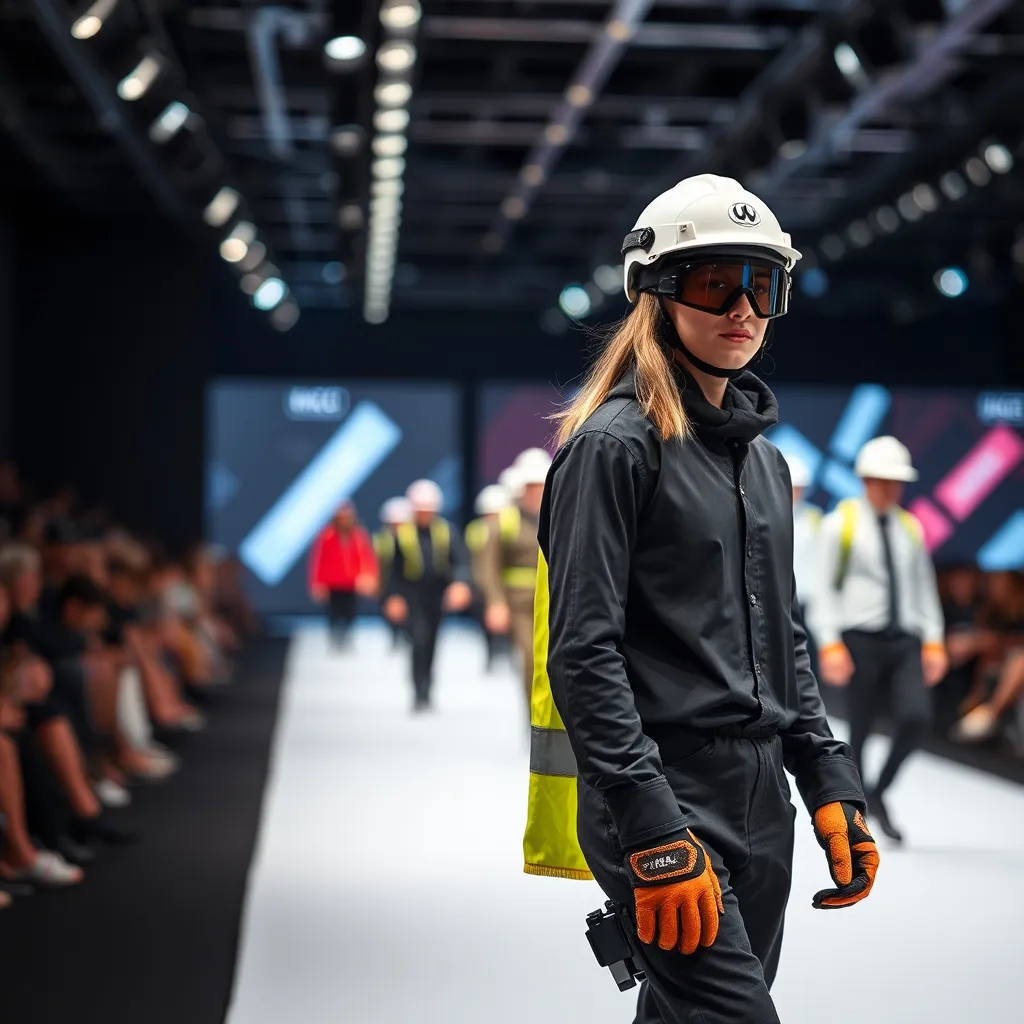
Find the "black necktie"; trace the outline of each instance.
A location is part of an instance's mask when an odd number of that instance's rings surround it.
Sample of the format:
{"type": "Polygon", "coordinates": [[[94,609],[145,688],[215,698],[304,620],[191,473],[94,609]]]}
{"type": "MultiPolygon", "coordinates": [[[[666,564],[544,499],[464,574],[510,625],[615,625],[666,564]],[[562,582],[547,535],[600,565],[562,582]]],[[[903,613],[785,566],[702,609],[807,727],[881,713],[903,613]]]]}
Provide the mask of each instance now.
{"type": "Polygon", "coordinates": [[[885,563],[888,580],[888,620],[885,629],[885,633],[894,633],[899,631],[897,578],[895,572],[893,556],[888,530],[889,514],[879,514],[878,519],[882,539],[885,563]]]}

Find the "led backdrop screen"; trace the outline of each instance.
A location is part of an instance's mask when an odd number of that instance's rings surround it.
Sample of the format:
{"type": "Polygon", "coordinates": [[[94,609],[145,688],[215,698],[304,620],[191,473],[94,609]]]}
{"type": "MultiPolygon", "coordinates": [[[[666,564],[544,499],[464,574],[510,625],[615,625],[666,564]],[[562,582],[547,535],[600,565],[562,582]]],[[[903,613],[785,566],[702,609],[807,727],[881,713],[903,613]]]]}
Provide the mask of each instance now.
{"type": "MultiPolygon", "coordinates": [[[[1024,568],[1024,392],[973,391],[890,388],[868,384],[844,388],[773,385],[780,407],[780,423],[767,436],[785,452],[799,455],[814,475],[809,499],[827,509],[841,498],[861,492],[852,467],[860,445],[878,434],[893,433],[910,448],[921,480],[908,486],[904,502],[918,517],[937,563],[976,561],[985,569],[1024,568]]],[[[561,396],[553,385],[486,385],[480,403],[482,417],[479,474],[481,481],[490,483],[523,447],[549,444],[554,424],[544,418],[557,408],[561,396]]]]}
{"type": "Polygon", "coordinates": [[[264,613],[291,614],[313,611],[307,592],[307,561],[313,540],[342,500],[352,497],[364,522],[375,528],[379,506],[388,498],[403,493],[413,478],[430,477],[441,486],[449,514],[461,505],[461,460],[459,440],[459,395],[455,386],[364,382],[239,381],[221,380],[210,385],[207,396],[206,539],[236,553],[246,568],[249,590],[257,608],[264,613]]]}

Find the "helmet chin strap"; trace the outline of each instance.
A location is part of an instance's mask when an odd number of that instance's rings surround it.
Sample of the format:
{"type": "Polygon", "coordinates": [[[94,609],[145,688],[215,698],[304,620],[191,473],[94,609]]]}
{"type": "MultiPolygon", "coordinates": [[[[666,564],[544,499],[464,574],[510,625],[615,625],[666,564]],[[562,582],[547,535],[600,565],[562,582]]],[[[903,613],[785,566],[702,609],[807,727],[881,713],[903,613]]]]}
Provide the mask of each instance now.
{"type": "Polygon", "coordinates": [[[665,310],[663,300],[659,298],[659,333],[661,340],[671,348],[681,353],[697,369],[712,376],[732,380],[746,371],[760,356],[768,339],[768,335],[772,325],[770,324],[761,345],[748,362],[737,368],[724,368],[715,366],[699,358],[686,347],[665,310]]]}

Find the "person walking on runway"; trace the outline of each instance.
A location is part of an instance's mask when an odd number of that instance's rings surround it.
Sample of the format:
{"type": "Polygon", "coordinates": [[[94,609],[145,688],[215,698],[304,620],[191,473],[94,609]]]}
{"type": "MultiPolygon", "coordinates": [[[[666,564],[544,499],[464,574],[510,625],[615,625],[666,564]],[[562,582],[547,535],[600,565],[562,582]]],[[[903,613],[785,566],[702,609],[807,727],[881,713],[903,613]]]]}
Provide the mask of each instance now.
{"type": "Polygon", "coordinates": [[[482,562],[491,530],[497,528],[502,514],[513,505],[512,495],[506,488],[498,484],[492,484],[483,488],[475,502],[476,518],[468,523],[465,530],[465,542],[469,554],[474,595],[472,616],[479,623],[485,639],[486,651],[485,671],[490,673],[502,641],[502,634],[492,631],[488,626],[485,615],[486,611],[482,581],[484,567],[482,562]]]}
{"type": "MultiPolygon", "coordinates": [[[[786,460],[789,467],[793,490],[794,550],[794,571],[798,605],[805,625],[809,622],[810,615],[809,610],[814,598],[818,574],[818,535],[823,517],[822,510],[804,499],[805,494],[812,481],[808,467],[802,460],[794,456],[787,456],[786,460]]],[[[807,630],[808,653],[813,673],[818,673],[817,647],[813,633],[807,630]]]]}
{"type": "Polygon", "coordinates": [[[485,622],[488,630],[496,634],[511,634],[520,663],[528,720],[530,712],[533,672],[534,599],[538,550],[537,527],[546,476],[551,463],[551,457],[544,449],[534,448],[522,452],[513,464],[515,485],[515,504],[499,513],[496,527],[491,529],[480,559],[480,583],[486,603],[485,622]]]}
{"type": "Polygon", "coordinates": [[[764,346],[769,321],[787,312],[792,269],[799,256],[768,206],[732,179],[705,174],[685,180],[651,202],[623,243],[626,294],[632,306],[561,419],[559,450],[547,479],[539,526],[537,661],[534,684],[530,803],[524,847],[528,873],[586,878],[567,842],[576,839],[590,871],[636,933],[635,961],[646,977],[640,988],[635,1024],[775,1024],[780,1021],[769,992],[778,966],[792,868],[794,815],[786,772],[794,775],[835,884],[812,897],[815,908],[846,908],[869,895],[878,864],[877,850],[864,821],[864,794],[848,746],[832,736],[809,661],[794,589],[792,487],[783,455],[761,435],[779,419],[776,399],[748,367],[764,346]]]}
{"type": "Polygon", "coordinates": [[[811,623],[820,645],[821,678],[830,685],[846,688],[852,753],[861,772],[864,745],[882,711],[890,704],[893,726],[892,743],[887,760],[874,786],[867,791],[868,810],[888,837],[899,843],[904,838],[889,816],[883,797],[905,761],[918,745],[931,716],[928,688],[937,684],[947,672],[943,616],[932,565],[918,520],[898,505],[905,483],[918,479],[908,449],[892,436],[881,436],[866,443],[857,456],[854,469],[864,482],[864,497],[845,499],[825,518],[820,533],[820,574],[811,623]]]}
{"type": "Polygon", "coordinates": [[[374,597],[379,587],[379,567],[369,535],[357,520],[355,506],[350,500],[340,505],[331,521],[318,536],[310,556],[310,592],[315,603],[326,603],[330,637],[333,646],[338,649],[346,645],[350,628],[357,611],[359,597],[374,597]]]}
{"type": "Polygon", "coordinates": [[[467,582],[468,572],[467,560],[461,538],[448,522],[439,515],[443,502],[443,495],[437,484],[429,480],[417,480],[409,488],[407,493],[414,519],[397,527],[395,548],[384,603],[384,614],[390,622],[405,624],[412,644],[412,677],[414,688],[413,711],[429,710],[437,636],[444,612],[464,610],[471,602],[472,594],[467,582]]]}
{"type": "MultiPolygon", "coordinates": [[[[390,578],[391,568],[395,553],[397,532],[399,525],[412,521],[412,511],[410,503],[405,496],[389,498],[383,503],[379,512],[381,527],[373,536],[372,541],[380,570],[381,598],[390,578]]],[[[396,651],[400,645],[404,634],[402,624],[388,621],[385,616],[392,638],[392,651],[396,651]]]]}

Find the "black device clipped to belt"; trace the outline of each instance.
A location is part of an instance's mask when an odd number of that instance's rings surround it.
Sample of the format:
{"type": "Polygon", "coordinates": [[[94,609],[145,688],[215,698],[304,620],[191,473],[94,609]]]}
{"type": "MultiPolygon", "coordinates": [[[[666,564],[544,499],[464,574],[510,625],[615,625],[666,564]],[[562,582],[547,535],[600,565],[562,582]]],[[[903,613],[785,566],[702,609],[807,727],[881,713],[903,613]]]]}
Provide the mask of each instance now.
{"type": "Polygon", "coordinates": [[[620,991],[625,991],[636,986],[637,981],[645,981],[646,974],[637,968],[634,958],[634,952],[628,936],[632,926],[623,908],[612,901],[607,901],[604,909],[598,909],[588,915],[586,921],[588,926],[586,936],[600,966],[608,967],[620,991]]]}

